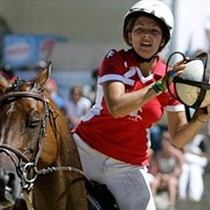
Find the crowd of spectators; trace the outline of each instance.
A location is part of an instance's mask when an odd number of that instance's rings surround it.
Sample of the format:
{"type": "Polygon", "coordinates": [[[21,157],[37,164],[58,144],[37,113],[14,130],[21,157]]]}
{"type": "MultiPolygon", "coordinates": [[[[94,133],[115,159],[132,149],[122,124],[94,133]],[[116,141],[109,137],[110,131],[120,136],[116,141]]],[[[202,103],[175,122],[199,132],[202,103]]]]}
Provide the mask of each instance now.
{"type": "Polygon", "coordinates": [[[59,93],[57,83],[55,79],[50,78],[49,83],[48,81],[47,89],[52,98],[58,106],[63,112],[66,117],[69,124],[70,129],[72,130],[80,123],[81,119],[89,110],[93,104],[94,99],[95,97],[96,85],[97,69],[94,69],[92,75],[92,79],[93,77],[94,84],[80,85],[74,85],[69,87],[68,93],[68,97],[66,98],[62,98],[59,93]]]}

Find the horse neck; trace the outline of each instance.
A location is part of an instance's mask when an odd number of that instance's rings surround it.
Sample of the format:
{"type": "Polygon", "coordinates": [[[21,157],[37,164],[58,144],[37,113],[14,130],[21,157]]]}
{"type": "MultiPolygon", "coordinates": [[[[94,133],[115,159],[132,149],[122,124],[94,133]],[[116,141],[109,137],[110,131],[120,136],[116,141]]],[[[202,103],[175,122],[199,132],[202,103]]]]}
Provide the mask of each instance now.
{"type": "MultiPolygon", "coordinates": [[[[50,174],[44,175],[38,178],[34,186],[33,195],[33,199],[35,207],[35,210],[82,210],[86,210],[88,209],[87,205],[86,192],[82,175],[78,173],[69,171],[57,171],[50,174]]],[[[78,152],[76,146],[70,133],[70,130],[66,121],[66,118],[59,111],[59,116],[56,117],[56,129],[60,134],[55,136],[60,139],[56,139],[58,150],[57,158],[55,162],[55,167],[60,166],[70,166],[75,167],[81,169],[81,164],[78,152]]]]}

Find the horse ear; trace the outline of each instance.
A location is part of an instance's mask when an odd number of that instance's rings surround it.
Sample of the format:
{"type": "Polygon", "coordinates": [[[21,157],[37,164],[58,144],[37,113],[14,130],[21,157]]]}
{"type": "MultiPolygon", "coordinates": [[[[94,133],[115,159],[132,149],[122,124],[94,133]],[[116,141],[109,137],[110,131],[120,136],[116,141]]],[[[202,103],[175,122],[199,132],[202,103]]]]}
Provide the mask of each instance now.
{"type": "Polygon", "coordinates": [[[49,80],[51,73],[52,68],[52,64],[53,63],[49,62],[48,66],[42,71],[34,81],[35,86],[38,90],[42,91],[46,88],[48,80],[49,80]]]}
{"type": "Polygon", "coordinates": [[[7,80],[5,80],[7,79],[2,76],[0,76],[0,94],[4,93],[5,89],[7,89],[9,85],[7,80]]]}

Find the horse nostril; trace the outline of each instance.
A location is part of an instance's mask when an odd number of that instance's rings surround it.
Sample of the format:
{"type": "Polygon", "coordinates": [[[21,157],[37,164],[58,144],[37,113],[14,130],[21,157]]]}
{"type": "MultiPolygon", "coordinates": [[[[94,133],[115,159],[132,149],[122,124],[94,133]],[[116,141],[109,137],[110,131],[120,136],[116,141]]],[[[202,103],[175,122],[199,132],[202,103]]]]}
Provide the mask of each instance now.
{"type": "Polygon", "coordinates": [[[14,184],[15,178],[15,177],[14,173],[10,172],[8,173],[4,172],[4,174],[1,178],[1,185],[3,184],[3,186],[2,186],[5,190],[5,193],[7,193],[11,194],[13,191],[14,184]]]}
{"type": "Polygon", "coordinates": [[[14,189],[15,179],[15,174],[11,172],[6,172],[8,171],[1,170],[0,173],[0,196],[1,200],[7,198],[8,200],[12,197],[14,189]]]}
{"type": "Polygon", "coordinates": [[[7,176],[8,178],[6,187],[7,185],[9,188],[13,188],[15,179],[15,174],[11,172],[9,172],[7,176]]]}

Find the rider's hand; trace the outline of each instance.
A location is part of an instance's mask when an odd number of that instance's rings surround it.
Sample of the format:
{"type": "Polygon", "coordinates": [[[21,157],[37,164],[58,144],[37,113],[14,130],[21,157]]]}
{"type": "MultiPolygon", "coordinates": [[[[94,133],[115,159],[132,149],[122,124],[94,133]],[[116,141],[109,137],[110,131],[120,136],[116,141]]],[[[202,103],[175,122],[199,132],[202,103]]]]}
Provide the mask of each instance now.
{"type": "Polygon", "coordinates": [[[179,76],[182,74],[184,69],[185,69],[188,58],[185,58],[187,59],[178,62],[173,66],[172,70],[169,70],[164,77],[163,76],[162,82],[165,88],[167,89],[169,85],[173,82],[174,77],[179,76]]]}

